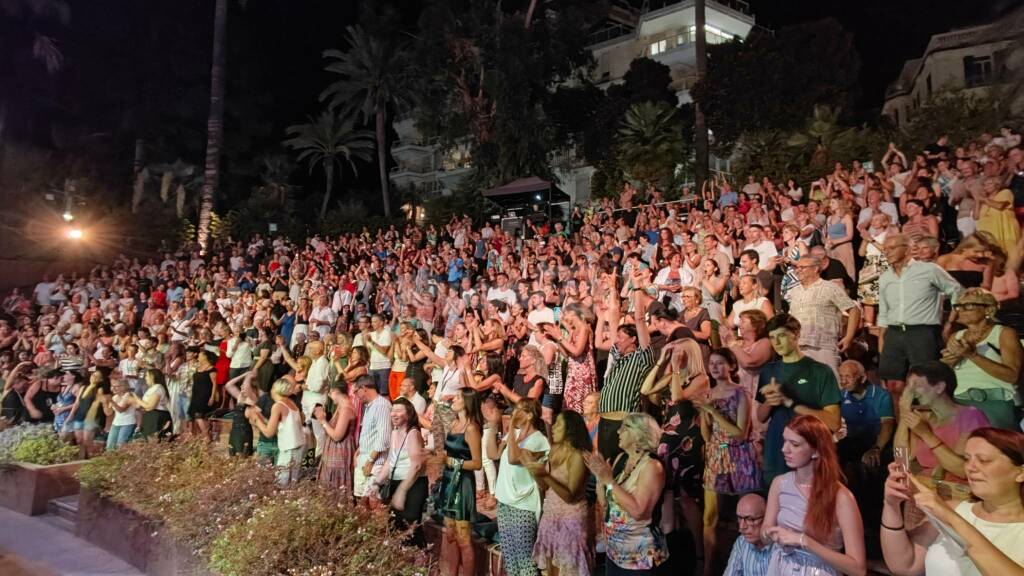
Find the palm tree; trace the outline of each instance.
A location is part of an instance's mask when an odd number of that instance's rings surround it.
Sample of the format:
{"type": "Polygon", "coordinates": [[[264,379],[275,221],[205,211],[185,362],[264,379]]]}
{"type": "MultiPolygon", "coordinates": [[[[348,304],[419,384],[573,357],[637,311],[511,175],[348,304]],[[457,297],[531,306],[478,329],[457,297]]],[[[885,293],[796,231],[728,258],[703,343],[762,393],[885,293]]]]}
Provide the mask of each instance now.
{"type": "MultiPolygon", "coordinates": [[[[695,186],[697,190],[702,190],[709,173],[709,139],[706,124],[705,114],[700,102],[694,102],[695,156],[695,186]]],[[[703,82],[706,78],[707,59],[705,25],[706,14],[705,9],[705,0],[695,0],[695,14],[696,34],[695,51],[697,74],[697,82],[703,82]]]]}
{"type": "Polygon", "coordinates": [[[662,101],[656,102],[647,101],[634,104],[627,111],[617,134],[617,158],[620,166],[629,178],[664,191],[672,187],[676,166],[683,162],[684,141],[677,109],[662,101]]]}
{"type": "Polygon", "coordinates": [[[204,175],[204,179],[200,195],[200,207],[197,237],[201,252],[205,253],[210,235],[211,214],[213,210],[214,198],[219,178],[219,162],[223,137],[223,128],[226,52],[225,42],[227,9],[227,0],[215,0],[214,31],[211,70],[210,104],[204,175]]]}
{"type": "MultiPolygon", "coordinates": [[[[14,84],[19,74],[18,63],[31,60],[41,64],[49,75],[54,75],[63,68],[64,57],[55,38],[43,32],[49,24],[68,26],[71,17],[69,4],[63,0],[0,0],[0,16],[4,19],[3,26],[0,30],[0,84],[14,84]]],[[[8,90],[0,94],[0,142],[2,142],[8,110],[8,90]]]]}
{"type": "Polygon", "coordinates": [[[331,61],[324,69],[342,77],[328,86],[320,96],[321,101],[329,101],[330,108],[343,110],[345,116],[350,111],[357,111],[366,123],[374,118],[377,158],[385,217],[391,216],[387,162],[387,108],[390,103],[403,108],[410,104],[409,79],[407,74],[410,51],[407,44],[372,36],[358,26],[346,27],[345,39],[349,45],[349,51],[330,50],[324,51],[324,57],[331,61]]]}
{"type": "Polygon", "coordinates": [[[310,174],[319,165],[324,172],[326,183],[324,197],[320,212],[320,220],[324,218],[328,206],[336,168],[341,171],[343,159],[356,172],[355,160],[370,162],[374,145],[372,132],[368,130],[355,130],[353,120],[343,118],[333,111],[325,110],[316,119],[310,118],[308,123],[289,126],[286,131],[291,137],[283,142],[284,145],[299,152],[298,161],[308,163],[310,174]]]}

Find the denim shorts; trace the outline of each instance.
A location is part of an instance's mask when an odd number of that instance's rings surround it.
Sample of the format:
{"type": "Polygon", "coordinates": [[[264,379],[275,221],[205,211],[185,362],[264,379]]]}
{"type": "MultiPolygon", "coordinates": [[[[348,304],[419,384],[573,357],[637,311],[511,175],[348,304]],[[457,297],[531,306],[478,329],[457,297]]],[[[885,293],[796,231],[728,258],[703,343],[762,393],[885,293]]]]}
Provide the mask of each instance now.
{"type": "Polygon", "coordinates": [[[546,393],[542,395],[541,403],[541,407],[548,408],[554,411],[558,411],[561,407],[562,403],[562,396],[559,394],[552,394],[546,393]]]}

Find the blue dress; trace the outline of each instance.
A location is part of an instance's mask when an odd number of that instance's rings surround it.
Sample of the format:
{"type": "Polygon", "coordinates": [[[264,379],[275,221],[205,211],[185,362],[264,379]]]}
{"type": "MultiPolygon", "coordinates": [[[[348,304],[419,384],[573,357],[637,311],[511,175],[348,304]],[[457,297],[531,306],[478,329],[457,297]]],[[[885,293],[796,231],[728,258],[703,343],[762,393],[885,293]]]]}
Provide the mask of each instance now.
{"type": "MultiPolygon", "coordinates": [[[[68,386],[65,390],[60,393],[57,398],[56,405],[63,407],[72,405],[74,403],[75,395],[72,391],[72,387],[68,386]]],[[[58,434],[62,432],[62,428],[70,415],[70,411],[65,411],[56,415],[54,421],[54,429],[58,434]]]]}

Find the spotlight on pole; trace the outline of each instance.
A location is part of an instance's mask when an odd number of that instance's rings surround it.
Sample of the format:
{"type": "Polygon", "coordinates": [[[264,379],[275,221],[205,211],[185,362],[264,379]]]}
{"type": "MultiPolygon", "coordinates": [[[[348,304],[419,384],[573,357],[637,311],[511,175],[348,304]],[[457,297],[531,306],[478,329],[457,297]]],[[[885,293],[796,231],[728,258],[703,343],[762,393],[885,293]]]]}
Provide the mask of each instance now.
{"type": "Polygon", "coordinates": [[[67,231],[67,235],[69,239],[75,240],[79,240],[83,238],[83,231],[79,228],[72,228],[67,231]]]}
{"type": "Polygon", "coordinates": [[[63,220],[67,222],[71,222],[74,218],[73,214],[69,211],[65,211],[62,216],[63,220]]]}

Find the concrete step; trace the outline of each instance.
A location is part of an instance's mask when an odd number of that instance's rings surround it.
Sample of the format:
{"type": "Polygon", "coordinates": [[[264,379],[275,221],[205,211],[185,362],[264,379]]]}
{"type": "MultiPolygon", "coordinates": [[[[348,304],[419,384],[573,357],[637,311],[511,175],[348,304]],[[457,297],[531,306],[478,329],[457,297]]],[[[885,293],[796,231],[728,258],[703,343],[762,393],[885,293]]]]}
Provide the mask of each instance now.
{"type": "Polygon", "coordinates": [[[73,526],[77,519],[79,504],[79,496],[77,494],[51,500],[48,504],[48,515],[52,515],[68,522],[73,526]]]}
{"type": "Polygon", "coordinates": [[[54,514],[48,513],[35,517],[39,520],[45,523],[60,529],[74,536],[76,531],[76,526],[75,522],[64,517],[54,514]]]}

